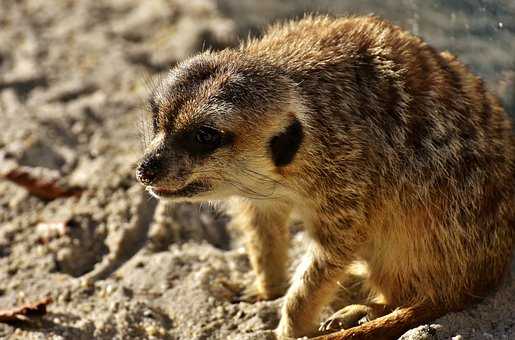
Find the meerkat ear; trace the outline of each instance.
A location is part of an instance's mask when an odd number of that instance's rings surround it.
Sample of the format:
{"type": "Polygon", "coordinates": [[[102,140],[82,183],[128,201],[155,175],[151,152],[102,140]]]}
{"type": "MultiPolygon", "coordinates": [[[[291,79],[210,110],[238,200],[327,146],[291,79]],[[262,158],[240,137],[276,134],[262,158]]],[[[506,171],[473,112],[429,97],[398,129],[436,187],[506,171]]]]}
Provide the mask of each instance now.
{"type": "Polygon", "coordinates": [[[294,118],[293,122],[283,131],[271,138],[269,145],[273,162],[277,167],[285,166],[291,163],[299,149],[303,139],[303,130],[302,125],[298,119],[294,118]]]}

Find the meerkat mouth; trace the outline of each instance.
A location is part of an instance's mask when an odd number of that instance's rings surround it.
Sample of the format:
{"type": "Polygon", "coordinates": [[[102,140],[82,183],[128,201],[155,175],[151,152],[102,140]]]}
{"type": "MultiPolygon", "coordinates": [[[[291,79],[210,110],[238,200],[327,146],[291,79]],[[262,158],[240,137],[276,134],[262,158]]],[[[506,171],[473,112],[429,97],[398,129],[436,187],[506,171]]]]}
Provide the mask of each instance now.
{"type": "Polygon", "coordinates": [[[178,198],[191,197],[198,194],[209,190],[211,186],[206,183],[198,181],[194,181],[181,188],[173,190],[167,188],[161,187],[146,187],[150,193],[158,198],[178,198]]]}

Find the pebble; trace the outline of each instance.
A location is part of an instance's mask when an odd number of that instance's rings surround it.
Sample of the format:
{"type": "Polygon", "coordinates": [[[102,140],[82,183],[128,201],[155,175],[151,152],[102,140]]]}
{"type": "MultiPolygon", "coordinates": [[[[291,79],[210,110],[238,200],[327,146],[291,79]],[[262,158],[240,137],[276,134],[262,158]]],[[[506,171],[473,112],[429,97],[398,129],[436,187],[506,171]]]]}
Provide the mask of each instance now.
{"type": "Polygon", "coordinates": [[[113,285],[107,285],[106,289],[105,290],[105,291],[107,295],[111,295],[113,292],[115,288],[114,289],[113,285]]]}
{"type": "Polygon", "coordinates": [[[71,292],[68,290],[64,290],[59,296],[59,301],[63,302],[67,302],[71,301],[71,292]]]}
{"type": "Polygon", "coordinates": [[[111,302],[109,306],[109,310],[112,312],[118,310],[120,303],[118,301],[115,301],[111,302]]]}

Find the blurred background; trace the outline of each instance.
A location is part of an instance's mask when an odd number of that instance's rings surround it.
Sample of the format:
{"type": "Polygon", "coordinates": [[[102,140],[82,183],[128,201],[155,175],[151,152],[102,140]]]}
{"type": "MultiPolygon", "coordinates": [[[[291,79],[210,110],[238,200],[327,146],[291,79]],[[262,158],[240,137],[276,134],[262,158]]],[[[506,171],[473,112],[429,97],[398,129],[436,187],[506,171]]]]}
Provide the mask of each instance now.
{"type": "MultiPolygon", "coordinates": [[[[310,1],[234,0],[80,0],[0,0],[0,310],[51,296],[54,301],[44,318],[0,325],[0,338],[19,339],[147,339],[264,339],[271,335],[265,331],[275,326],[280,300],[255,304],[232,303],[233,296],[254,278],[237,231],[223,214],[208,207],[157,204],[134,179],[134,165],[141,153],[141,137],[138,124],[145,109],[145,98],[152,80],[179,61],[204,49],[221,49],[237,45],[240,39],[259,35],[269,22],[301,17],[306,13],[327,13],[337,17],[352,14],[377,14],[417,34],[439,49],[452,51],[486,81],[490,89],[500,97],[508,114],[515,116],[515,1],[511,0],[331,0],[310,1]]],[[[507,280],[506,287],[475,309],[439,320],[438,325],[415,330],[405,338],[446,338],[459,335],[466,339],[515,339],[515,282],[507,280]]],[[[302,251],[302,229],[293,225],[292,268],[302,251]]]]}

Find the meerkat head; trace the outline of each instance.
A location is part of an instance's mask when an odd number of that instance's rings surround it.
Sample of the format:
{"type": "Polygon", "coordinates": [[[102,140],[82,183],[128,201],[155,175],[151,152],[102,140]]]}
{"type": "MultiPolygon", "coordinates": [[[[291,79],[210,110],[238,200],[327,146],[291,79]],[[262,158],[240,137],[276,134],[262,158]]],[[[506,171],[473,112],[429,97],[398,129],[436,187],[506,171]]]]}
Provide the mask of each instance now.
{"type": "Polygon", "coordinates": [[[137,170],[137,178],[154,196],[175,200],[197,201],[222,199],[234,195],[262,198],[278,194],[281,184],[283,169],[293,164],[303,141],[303,126],[299,119],[300,103],[294,83],[273,67],[254,62],[238,52],[205,53],[181,63],[159,82],[150,95],[149,104],[152,123],[152,137],[137,170]]]}

